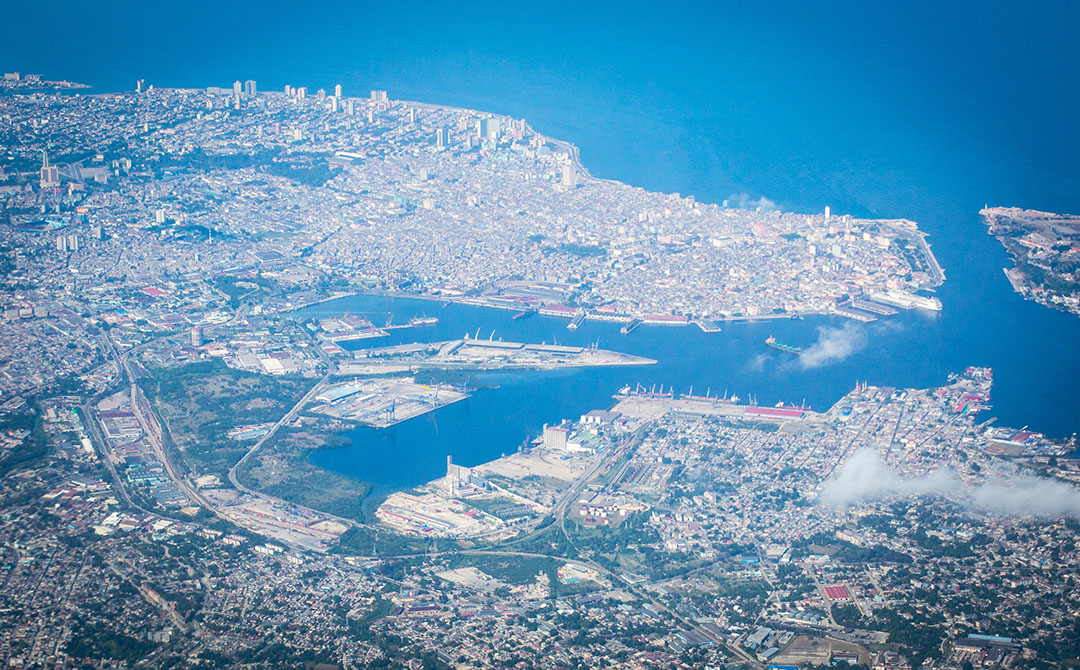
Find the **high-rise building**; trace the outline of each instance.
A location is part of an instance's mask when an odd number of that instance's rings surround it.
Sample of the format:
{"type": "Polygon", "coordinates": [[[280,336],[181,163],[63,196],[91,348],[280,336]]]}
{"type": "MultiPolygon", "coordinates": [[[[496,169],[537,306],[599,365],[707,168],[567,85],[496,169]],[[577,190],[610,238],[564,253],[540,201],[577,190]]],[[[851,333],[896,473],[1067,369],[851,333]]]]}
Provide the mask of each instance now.
{"type": "Polygon", "coordinates": [[[416,109],[414,108],[410,108],[409,113],[409,123],[414,124],[416,121],[416,109]]]}
{"type": "Polygon", "coordinates": [[[567,445],[568,429],[560,427],[544,426],[543,439],[545,449],[556,451],[567,451],[567,445]]]}
{"type": "Polygon", "coordinates": [[[242,93],[242,84],[239,80],[235,80],[233,84],[233,94],[234,98],[239,98],[242,93]]]}
{"type": "Polygon", "coordinates": [[[285,95],[292,97],[292,88],[289,84],[284,86],[284,91],[285,95]]]}
{"type": "Polygon", "coordinates": [[[831,208],[828,206],[826,206],[824,212],[824,217],[826,222],[830,221],[831,213],[831,208]]]}
{"type": "Polygon", "coordinates": [[[296,89],[296,97],[302,100],[306,99],[307,93],[307,87],[300,87],[296,89]]]}
{"type": "Polygon", "coordinates": [[[143,89],[144,84],[144,80],[142,79],[138,79],[140,80],[137,80],[136,92],[141,93],[143,89]]]}
{"type": "Polygon", "coordinates": [[[254,98],[257,93],[257,88],[255,80],[247,80],[245,83],[245,94],[250,98],[254,98]]]}
{"type": "Polygon", "coordinates": [[[191,346],[197,348],[203,346],[204,342],[204,337],[203,328],[200,326],[195,326],[191,328],[190,337],[191,346]]]}
{"type": "Polygon", "coordinates": [[[444,128],[440,128],[436,130],[436,145],[438,148],[442,148],[446,146],[447,142],[447,132],[444,128]]]}
{"type": "Polygon", "coordinates": [[[40,172],[40,184],[41,188],[49,188],[58,187],[60,184],[58,169],[56,166],[50,165],[47,157],[47,153],[43,149],[43,163],[40,172]]]}
{"type": "Polygon", "coordinates": [[[572,165],[568,164],[563,166],[561,169],[561,179],[562,185],[568,188],[574,188],[577,184],[577,175],[576,168],[572,165]]]}
{"type": "Polygon", "coordinates": [[[371,100],[377,103],[386,102],[388,99],[387,95],[387,91],[383,90],[371,90],[371,100]]]}
{"type": "Polygon", "coordinates": [[[337,113],[339,109],[339,97],[331,97],[331,103],[330,107],[332,113],[337,113]]]}
{"type": "Polygon", "coordinates": [[[155,222],[162,225],[165,221],[165,210],[160,208],[155,211],[155,222]]]}
{"type": "Polygon", "coordinates": [[[501,126],[499,118],[488,117],[479,120],[477,124],[478,137],[482,139],[498,140],[501,126]]]}
{"type": "Polygon", "coordinates": [[[342,98],[342,85],[340,84],[336,84],[334,90],[334,96],[338,98],[342,98]]]}

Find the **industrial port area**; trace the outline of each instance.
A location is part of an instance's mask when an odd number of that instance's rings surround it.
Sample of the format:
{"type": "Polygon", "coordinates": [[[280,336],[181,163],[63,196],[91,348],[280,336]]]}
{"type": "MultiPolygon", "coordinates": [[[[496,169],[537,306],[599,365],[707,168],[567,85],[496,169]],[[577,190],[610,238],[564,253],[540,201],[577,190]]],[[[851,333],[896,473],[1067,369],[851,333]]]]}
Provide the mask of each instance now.
{"type": "Polygon", "coordinates": [[[573,367],[628,366],[655,364],[656,360],[592,347],[580,347],[530,343],[508,342],[494,339],[480,340],[466,336],[462,339],[442,342],[418,343],[359,350],[352,354],[357,364],[344,363],[341,368],[344,373],[359,369],[375,372],[383,368],[392,371],[406,369],[455,369],[494,370],[525,369],[548,370],[573,367]]]}
{"type": "Polygon", "coordinates": [[[378,428],[388,427],[469,397],[468,393],[448,385],[430,386],[416,383],[414,379],[394,377],[356,380],[329,386],[314,396],[315,404],[308,410],[312,413],[352,421],[378,428]]]}
{"type": "MultiPolygon", "coordinates": [[[[658,361],[598,347],[558,345],[565,334],[607,320],[640,345],[640,327],[691,326],[713,334],[729,323],[826,315],[871,322],[907,310],[938,311],[944,274],[916,223],[713,203],[591,177],[573,146],[544,136],[520,118],[390,99],[382,89],[362,97],[292,86],[266,93],[252,79],[229,88],[153,88],[101,96],[27,92],[14,72],[0,101],[0,128],[12,142],[0,178],[7,266],[0,377],[0,660],[8,667],[455,668],[681,667],[735,670],[860,664],[879,670],[1075,667],[1080,595],[1076,443],[990,422],[992,370],[977,366],[913,389],[858,382],[824,411],[797,406],[636,385],[612,389],[556,412],[527,407],[513,430],[471,452],[438,454],[402,486],[376,481],[377,475],[316,465],[358,446],[362,432],[387,460],[412,466],[432,443],[407,443],[409,429],[476,409],[482,396],[469,386],[515,375],[598,383],[587,368],[649,366],[658,361]],[[441,302],[513,310],[513,320],[556,316],[516,342],[499,339],[491,310],[470,309],[463,334],[432,315],[441,302]],[[408,311],[351,313],[327,301],[345,296],[357,304],[411,296],[408,311]]],[[[784,374],[805,374],[827,338],[801,348],[792,323],[719,364],[710,384],[725,383],[723,365],[765,352],[784,374]]],[[[1018,238],[1032,262],[1075,253],[1045,231],[1018,238]]],[[[679,357],[698,335],[673,329],[655,357],[679,357]]]]}

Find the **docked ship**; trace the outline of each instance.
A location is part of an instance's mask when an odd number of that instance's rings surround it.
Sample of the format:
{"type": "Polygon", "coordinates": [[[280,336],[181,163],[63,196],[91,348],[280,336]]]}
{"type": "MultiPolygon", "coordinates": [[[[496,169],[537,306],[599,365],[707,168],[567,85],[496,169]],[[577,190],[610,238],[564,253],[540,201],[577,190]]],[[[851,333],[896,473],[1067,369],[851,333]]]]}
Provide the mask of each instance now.
{"type": "Polygon", "coordinates": [[[583,311],[579,311],[572,319],[570,323],[566,327],[571,330],[576,330],[584,320],[587,314],[583,311]]]}
{"type": "Polygon", "coordinates": [[[774,336],[769,336],[764,343],[771,347],[788,353],[799,354],[803,352],[802,348],[777,341],[774,336]]]}
{"type": "Polygon", "coordinates": [[[528,317],[532,316],[538,313],[539,309],[536,307],[532,307],[519,312],[514,314],[512,318],[514,320],[519,320],[528,317]]]}
{"type": "Polygon", "coordinates": [[[811,407],[807,405],[804,398],[802,404],[798,405],[784,403],[783,401],[777,403],[775,406],[777,409],[781,409],[801,411],[810,411],[811,407]]]}
{"type": "Polygon", "coordinates": [[[625,386],[618,391],[617,395],[628,397],[637,397],[655,399],[674,399],[674,391],[672,386],[665,393],[662,383],[658,392],[654,384],[649,390],[644,387],[639,383],[632,389],[629,384],[625,386]]]}
{"type": "Polygon", "coordinates": [[[634,318],[620,329],[621,334],[628,334],[631,332],[643,323],[643,320],[639,318],[634,318]]]}
{"type": "Polygon", "coordinates": [[[438,318],[434,317],[417,317],[413,318],[409,321],[409,325],[413,326],[417,326],[434,325],[438,323],[438,318]]]}

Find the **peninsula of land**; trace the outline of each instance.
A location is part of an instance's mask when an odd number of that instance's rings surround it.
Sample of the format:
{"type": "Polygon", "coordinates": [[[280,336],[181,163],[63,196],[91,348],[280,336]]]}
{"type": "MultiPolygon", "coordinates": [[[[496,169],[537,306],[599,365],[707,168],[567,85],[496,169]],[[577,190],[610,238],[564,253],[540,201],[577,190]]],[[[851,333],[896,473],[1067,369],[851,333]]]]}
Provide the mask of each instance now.
{"type": "Polygon", "coordinates": [[[1005,274],[1016,292],[1028,299],[1049,307],[1080,315],[1080,216],[1002,207],[988,207],[979,212],[988,227],[988,233],[996,237],[1008,252],[1014,263],[1014,267],[1005,269],[1005,274]]]}

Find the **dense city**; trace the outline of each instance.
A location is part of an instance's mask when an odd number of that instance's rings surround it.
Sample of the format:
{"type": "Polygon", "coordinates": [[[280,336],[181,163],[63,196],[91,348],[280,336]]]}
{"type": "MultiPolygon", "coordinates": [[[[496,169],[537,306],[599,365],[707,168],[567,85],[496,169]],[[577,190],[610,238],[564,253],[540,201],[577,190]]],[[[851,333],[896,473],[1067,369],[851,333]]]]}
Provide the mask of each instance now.
{"type": "MultiPolygon", "coordinates": [[[[734,208],[592,178],[571,145],[539,135],[521,119],[389,99],[386,90],[359,97],[296,86],[265,93],[252,80],[198,90],[158,88],[140,80],[132,92],[88,96],[73,84],[8,73],[0,97],[3,317],[0,330],[0,659],[8,668],[716,668],[750,670],[840,667],[880,670],[1074,667],[1080,656],[1080,465],[1074,443],[990,422],[993,370],[970,366],[937,388],[909,389],[859,383],[827,410],[636,387],[611,388],[611,404],[541,427],[513,453],[468,467],[447,459],[446,474],[419,486],[376,495],[373,484],[313,465],[312,452],[343,446],[350,426],[385,429],[469,400],[473,371],[539,372],[656,364],[616,350],[479,337],[433,341],[422,334],[438,317],[383,323],[358,314],[309,317],[298,309],[356,293],[407,295],[563,319],[574,329],[585,319],[621,322],[624,328],[682,326],[714,332],[731,322],[826,315],[866,322],[904,310],[948,310],[931,292],[945,276],[915,223],[734,208]]],[[[794,360],[800,348],[769,342],[794,360]]]]}

